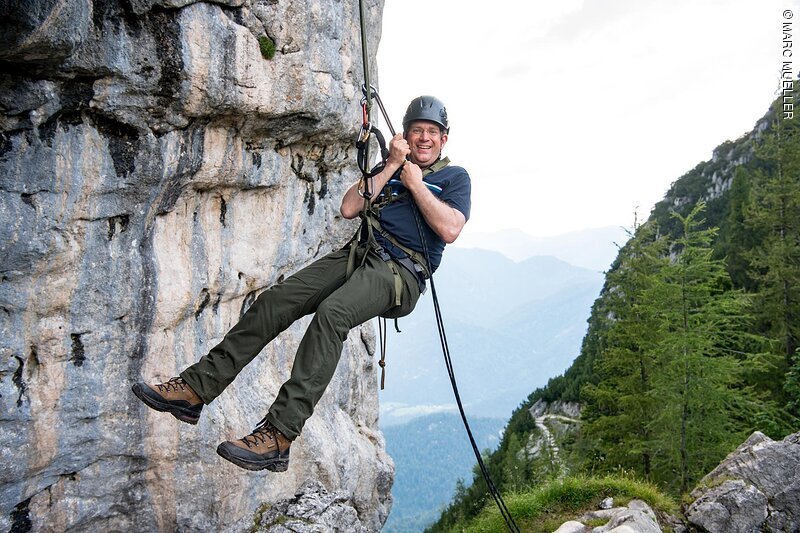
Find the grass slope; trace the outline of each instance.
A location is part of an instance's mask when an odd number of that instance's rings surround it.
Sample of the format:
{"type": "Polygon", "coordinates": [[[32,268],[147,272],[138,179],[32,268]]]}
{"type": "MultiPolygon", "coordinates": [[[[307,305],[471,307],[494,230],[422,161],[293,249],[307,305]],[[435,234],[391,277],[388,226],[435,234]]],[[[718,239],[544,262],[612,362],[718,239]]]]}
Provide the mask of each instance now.
{"type": "MultiPolygon", "coordinates": [[[[554,481],[526,492],[511,494],[504,497],[507,507],[521,531],[528,533],[551,533],[566,521],[574,520],[586,512],[597,509],[600,502],[607,497],[613,497],[615,506],[626,505],[631,499],[638,499],[647,503],[658,514],[675,514],[678,507],[674,500],[658,491],[654,485],[623,477],[610,476],[601,478],[581,477],[569,477],[560,481],[554,481]]],[[[491,533],[507,530],[506,526],[497,508],[493,504],[488,506],[474,519],[456,524],[450,531],[469,533],[491,533]]],[[[591,524],[597,526],[602,524],[591,524]]]]}

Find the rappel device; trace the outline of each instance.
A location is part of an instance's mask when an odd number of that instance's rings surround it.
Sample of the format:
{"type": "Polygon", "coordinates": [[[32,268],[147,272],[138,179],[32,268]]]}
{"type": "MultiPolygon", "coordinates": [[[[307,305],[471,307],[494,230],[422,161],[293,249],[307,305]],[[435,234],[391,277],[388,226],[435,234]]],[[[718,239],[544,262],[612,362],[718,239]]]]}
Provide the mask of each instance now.
{"type": "MultiPolygon", "coordinates": [[[[382,102],[375,89],[370,85],[364,4],[364,0],[359,0],[360,25],[361,31],[362,59],[365,83],[363,89],[362,107],[363,117],[361,129],[356,145],[358,150],[358,164],[362,174],[361,194],[364,198],[365,205],[362,218],[362,224],[370,233],[373,229],[369,217],[371,205],[373,178],[384,168],[388,155],[384,137],[372,122],[372,103],[373,97],[377,102],[393,138],[395,133],[382,102]],[[374,168],[370,169],[369,146],[373,134],[380,146],[382,162],[374,168]]],[[[492,481],[468,422],[458,390],[438,299],[432,273],[428,271],[424,273],[430,282],[436,320],[446,367],[460,414],[479,467],[488,489],[494,500],[509,530],[516,533],[520,531],[497,488],[492,481]]],[[[431,265],[428,248],[422,227],[422,222],[416,205],[412,199],[411,205],[422,244],[424,267],[431,265]]],[[[385,347],[382,334],[381,344],[382,350],[380,365],[382,369],[385,365],[384,359],[385,347]]],[[[446,113],[443,118],[434,118],[434,122],[442,124],[448,129],[446,113]]],[[[396,276],[396,282],[400,279],[393,261],[387,261],[396,276]]],[[[383,374],[380,385],[383,389],[383,374]]]]}

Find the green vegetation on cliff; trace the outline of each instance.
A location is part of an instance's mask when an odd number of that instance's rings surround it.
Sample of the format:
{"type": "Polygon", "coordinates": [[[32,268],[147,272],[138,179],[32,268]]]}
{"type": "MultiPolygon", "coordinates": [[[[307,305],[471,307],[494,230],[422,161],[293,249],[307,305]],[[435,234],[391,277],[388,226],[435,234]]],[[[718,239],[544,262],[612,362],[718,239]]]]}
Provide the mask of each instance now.
{"type": "MultiPolygon", "coordinates": [[[[778,101],[750,134],[718,146],[711,161],[701,163],[676,182],[645,223],[637,226],[608,273],[601,296],[595,301],[580,354],[564,374],[550,380],[546,387],[534,391],[513,414],[499,448],[485,459],[494,481],[504,493],[526,492],[556,476],[545,458],[527,453],[539,432],[528,409],[538,400],[580,402],[582,408],[581,425],[558,441],[562,460],[572,475],[626,472],[676,496],[684,494],[755,428],[777,439],[797,428],[800,415],[800,151],[800,120],[783,119],[778,101]]],[[[478,515],[487,503],[485,484],[477,477],[470,489],[460,490],[431,531],[448,531],[478,515]]]]}
{"type": "Polygon", "coordinates": [[[582,387],[582,462],[587,470],[606,472],[622,467],[675,492],[684,493],[754,429],[760,413],[777,413],[781,408],[758,396],[750,386],[758,369],[774,365],[759,334],[750,334],[751,298],[741,290],[733,289],[723,261],[712,257],[711,243],[716,234],[716,229],[700,229],[705,205],[702,201],[685,217],[675,214],[682,232],[679,238],[656,237],[650,223],[640,229],[625,248],[619,268],[607,276],[612,288],[607,297],[606,336],[605,349],[596,356],[595,380],[582,387]]]}
{"type": "MultiPolygon", "coordinates": [[[[578,476],[550,482],[530,490],[509,495],[506,501],[508,507],[521,530],[530,533],[549,533],[557,529],[563,523],[589,511],[596,510],[603,498],[612,497],[616,505],[624,505],[633,499],[642,500],[659,513],[675,513],[677,506],[673,499],[660,492],[655,486],[623,477],[612,477],[594,478],[578,476]]],[[[477,517],[454,524],[453,530],[468,533],[492,533],[504,530],[505,524],[498,510],[493,507],[487,507],[477,517]]]]}

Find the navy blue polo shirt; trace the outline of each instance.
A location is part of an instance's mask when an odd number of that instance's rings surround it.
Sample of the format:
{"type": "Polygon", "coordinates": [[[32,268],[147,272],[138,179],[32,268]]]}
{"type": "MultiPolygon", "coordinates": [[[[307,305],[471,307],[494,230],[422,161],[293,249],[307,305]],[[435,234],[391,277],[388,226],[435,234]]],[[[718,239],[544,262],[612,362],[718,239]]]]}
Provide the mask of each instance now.
{"type": "MultiPolygon", "coordinates": [[[[423,248],[411,204],[412,197],[400,180],[399,171],[386,183],[391,187],[392,195],[400,198],[383,207],[380,211],[380,221],[382,228],[388,232],[402,245],[423,254],[423,248]]],[[[464,214],[465,219],[469,220],[471,204],[471,180],[466,170],[458,166],[449,165],[441,169],[423,176],[423,181],[431,192],[440,200],[464,214]]],[[[418,214],[430,258],[432,272],[439,266],[446,243],[433,230],[427,223],[421,213],[418,214]]],[[[375,236],[377,241],[392,257],[399,258],[406,257],[406,253],[393,245],[376,232],[375,236]]],[[[385,188],[376,199],[376,204],[385,198],[385,188]]]]}

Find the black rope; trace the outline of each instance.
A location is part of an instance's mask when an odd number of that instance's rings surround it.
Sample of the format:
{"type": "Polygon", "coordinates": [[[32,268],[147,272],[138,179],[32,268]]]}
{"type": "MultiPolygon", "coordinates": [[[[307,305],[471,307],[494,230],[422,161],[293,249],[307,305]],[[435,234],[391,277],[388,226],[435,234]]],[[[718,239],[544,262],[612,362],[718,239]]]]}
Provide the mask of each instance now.
{"type": "Polygon", "coordinates": [[[371,93],[372,87],[370,83],[369,71],[369,60],[367,42],[367,38],[365,20],[365,12],[363,0],[359,0],[359,13],[362,50],[362,61],[364,73],[365,85],[365,95],[367,102],[367,109],[369,113],[369,117],[371,120],[372,95],[371,93]]]}
{"type": "MultiPolygon", "coordinates": [[[[509,530],[515,533],[521,533],[505,503],[500,492],[496,487],[485,464],[468,422],[463,406],[458,389],[440,307],[433,277],[431,272],[430,281],[432,297],[439,335],[442,349],[448,374],[463,423],[479,467],[488,489],[494,500],[509,530]]],[[[423,252],[430,272],[431,264],[426,240],[424,235],[420,218],[416,205],[412,199],[411,204],[423,248],[423,252]]]]}
{"type": "MultiPolygon", "coordinates": [[[[514,533],[521,533],[505,503],[499,491],[494,484],[482,457],[468,422],[458,390],[436,290],[430,269],[431,263],[429,253],[420,218],[416,205],[412,199],[410,203],[418,230],[430,275],[430,282],[438,331],[448,374],[463,423],[480,469],[487,486],[509,530],[514,533]]],[[[370,176],[364,169],[368,167],[369,157],[369,134],[377,132],[376,136],[381,144],[382,136],[378,130],[372,126],[372,100],[374,95],[393,138],[395,133],[382,102],[374,88],[370,85],[364,5],[363,0],[359,0],[359,8],[361,31],[362,58],[365,82],[363,89],[365,102],[362,135],[366,132],[366,140],[363,152],[359,154],[359,162],[365,180],[365,193],[370,189],[368,183],[374,175],[370,176]]],[[[381,339],[382,352],[385,353],[386,326],[384,321],[382,329],[379,318],[379,332],[381,339]]],[[[370,201],[371,190],[369,195],[365,194],[365,204],[370,201]]],[[[384,160],[388,156],[382,153],[384,160]]],[[[383,144],[382,152],[386,150],[383,144]]],[[[360,153],[363,147],[359,147],[360,153]]],[[[395,327],[399,330],[395,321],[395,327]]]]}

